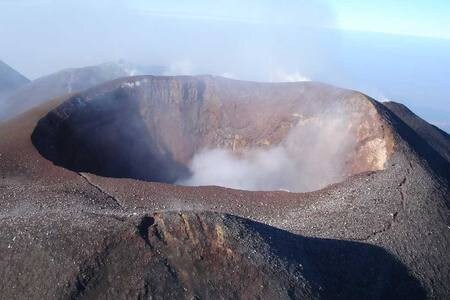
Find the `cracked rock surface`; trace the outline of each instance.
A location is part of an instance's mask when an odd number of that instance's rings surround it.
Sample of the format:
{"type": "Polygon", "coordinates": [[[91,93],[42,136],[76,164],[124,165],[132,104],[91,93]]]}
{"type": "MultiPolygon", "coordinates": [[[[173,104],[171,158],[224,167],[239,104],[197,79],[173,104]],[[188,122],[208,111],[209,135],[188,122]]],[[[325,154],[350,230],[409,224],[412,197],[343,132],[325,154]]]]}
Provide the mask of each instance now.
{"type": "MultiPolygon", "coordinates": [[[[450,269],[449,162],[447,156],[450,138],[422,125],[419,134],[403,114],[364,96],[350,93],[362,107],[373,106],[379,136],[388,136],[392,148],[382,170],[361,169],[339,182],[309,193],[267,192],[253,192],[216,187],[185,187],[126,178],[105,177],[82,170],[71,170],[55,164],[41,155],[30,138],[39,121],[66,100],[73,101],[74,97],[54,99],[0,126],[0,288],[3,298],[180,298],[308,298],[376,299],[387,298],[450,298],[450,269]]],[[[95,93],[115,85],[130,84],[130,79],[113,82],[89,93],[95,93]]],[[[315,86],[309,90],[312,96],[321,98],[323,86],[315,86]]],[[[232,89],[234,83],[227,82],[227,88],[232,89]]]]}
{"type": "Polygon", "coordinates": [[[80,298],[97,299],[126,298],[218,298],[244,298],[255,297],[271,299],[360,298],[422,298],[425,293],[419,282],[410,275],[402,264],[386,251],[378,247],[360,243],[325,239],[308,238],[239,217],[210,212],[164,212],[149,214],[133,214],[110,212],[99,214],[75,211],[53,211],[42,214],[29,215],[6,222],[2,220],[3,238],[0,248],[2,252],[14,265],[2,259],[2,295],[7,298],[80,298]],[[33,288],[27,288],[31,282],[33,288]]]}

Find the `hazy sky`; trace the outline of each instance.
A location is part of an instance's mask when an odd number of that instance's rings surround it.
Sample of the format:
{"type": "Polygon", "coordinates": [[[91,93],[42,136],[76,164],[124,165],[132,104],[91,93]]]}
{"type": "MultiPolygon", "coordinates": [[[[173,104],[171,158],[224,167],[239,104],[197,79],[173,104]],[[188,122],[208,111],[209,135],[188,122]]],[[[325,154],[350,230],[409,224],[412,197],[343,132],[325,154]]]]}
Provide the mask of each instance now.
{"type": "MultiPolygon", "coordinates": [[[[249,35],[247,45],[243,39],[222,46],[250,47],[254,41],[263,52],[268,43],[283,42],[272,38],[276,30],[296,34],[299,39],[287,45],[291,47],[296,43],[311,44],[310,50],[323,52],[322,36],[317,33],[318,28],[329,28],[444,38],[450,38],[450,0],[396,0],[361,1],[357,0],[326,0],[322,1],[300,0],[275,1],[271,0],[217,0],[213,1],[197,0],[188,1],[172,0],[29,0],[0,0],[0,35],[3,43],[0,49],[0,58],[13,65],[30,77],[34,78],[61,68],[96,63],[101,60],[112,60],[122,58],[139,62],[145,59],[148,63],[171,63],[175,60],[192,60],[186,55],[180,55],[180,49],[172,49],[181,45],[175,39],[196,36],[203,39],[201,47],[210,38],[211,44],[218,43],[213,36],[225,35],[224,40],[228,40],[230,35],[249,35]],[[260,47],[265,29],[273,30],[267,36],[266,46],[260,47]],[[314,34],[299,33],[293,30],[307,26],[314,34]],[[254,31],[260,31],[259,35],[252,36],[254,31]],[[192,32],[186,32],[188,26],[192,32]],[[208,36],[209,27],[212,34],[208,36]]],[[[337,41],[331,40],[324,43],[330,46],[337,41]]],[[[294,51],[305,50],[294,47],[294,51]]],[[[243,52],[250,49],[238,49],[243,52]]]]}
{"type": "Polygon", "coordinates": [[[69,67],[78,67],[123,59],[140,64],[166,66],[173,73],[191,74],[208,73],[243,79],[273,81],[313,79],[363,91],[379,99],[391,99],[405,103],[426,118],[450,130],[450,88],[447,82],[450,73],[450,0],[381,0],[373,1],[351,0],[286,0],[282,1],[268,0],[195,0],[191,1],[157,0],[0,0],[0,58],[31,79],[69,67]],[[374,31],[381,34],[367,34],[374,31]]]}
{"type": "Polygon", "coordinates": [[[287,0],[278,5],[273,1],[256,0],[242,1],[235,0],[221,1],[155,1],[57,0],[0,0],[0,35],[2,39],[0,57],[32,78],[66,67],[87,65],[121,58],[139,63],[170,65],[184,69],[195,68],[191,72],[226,73],[247,79],[270,79],[271,73],[286,72],[285,65],[292,65],[292,71],[299,68],[320,69],[319,65],[304,57],[319,54],[326,60],[328,47],[321,47],[322,35],[318,33],[319,28],[334,26],[334,14],[325,3],[302,0],[287,0]],[[263,74],[258,78],[253,78],[256,73],[263,74]]]}
{"type": "Polygon", "coordinates": [[[450,1],[446,0],[378,0],[374,1],[354,0],[329,0],[328,2],[336,13],[336,28],[343,29],[398,34],[443,38],[450,38],[450,1]]]}

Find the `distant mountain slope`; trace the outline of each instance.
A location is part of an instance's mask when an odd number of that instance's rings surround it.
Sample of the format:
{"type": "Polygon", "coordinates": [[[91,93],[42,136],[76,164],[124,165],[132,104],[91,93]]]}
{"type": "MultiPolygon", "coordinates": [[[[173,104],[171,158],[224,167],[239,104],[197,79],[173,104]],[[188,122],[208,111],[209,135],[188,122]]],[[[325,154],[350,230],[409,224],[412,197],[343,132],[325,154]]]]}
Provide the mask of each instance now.
{"type": "MultiPolygon", "coordinates": [[[[0,125],[0,288],[3,298],[140,298],[231,299],[242,298],[281,299],[450,299],[448,271],[450,267],[449,194],[449,162],[432,147],[427,132],[419,134],[386,106],[362,94],[313,82],[289,83],[265,83],[245,82],[209,76],[177,76],[171,77],[137,76],[118,79],[73,95],[66,95],[46,102],[27,112],[0,125]],[[190,159],[203,146],[220,146],[237,151],[248,146],[262,148],[287,141],[289,128],[304,129],[329,120],[331,103],[342,104],[332,108],[351,125],[337,128],[351,128],[357,147],[348,148],[339,143],[339,148],[347,150],[345,157],[359,161],[345,176],[357,173],[325,188],[305,193],[290,193],[282,191],[245,191],[212,186],[188,187],[169,184],[156,181],[190,159]],[[382,169],[368,168],[363,162],[381,162],[382,169]]],[[[313,126],[310,135],[330,137],[336,144],[336,128],[313,126]]],[[[305,146],[297,155],[304,158],[313,144],[300,134],[299,139],[305,146]]],[[[310,159],[315,164],[323,159],[324,155],[314,147],[310,159]]],[[[211,168],[223,166],[214,161],[211,168]]]]}
{"type": "Polygon", "coordinates": [[[27,78],[2,61],[0,59],[0,98],[10,94],[19,88],[31,81],[27,78]]]}
{"type": "Polygon", "coordinates": [[[416,115],[404,105],[399,103],[393,102],[384,102],[383,105],[385,106],[401,119],[405,123],[410,127],[437,152],[448,161],[450,161],[450,137],[447,133],[435,126],[427,122],[416,115]]]}
{"type": "Polygon", "coordinates": [[[80,68],[67,69],[50,75],[39,78],[27,84],[3,101],[2,109],[0,112],[0,122],[11,118],[19,114],[48,100],[65,94],[78,92],[110,80],[133,75],[153,72],[154,74],[158,74],[163,71],[163,67],[137,67],[131,64],[123,62],[113,62],[99,65],[80,68]]]}

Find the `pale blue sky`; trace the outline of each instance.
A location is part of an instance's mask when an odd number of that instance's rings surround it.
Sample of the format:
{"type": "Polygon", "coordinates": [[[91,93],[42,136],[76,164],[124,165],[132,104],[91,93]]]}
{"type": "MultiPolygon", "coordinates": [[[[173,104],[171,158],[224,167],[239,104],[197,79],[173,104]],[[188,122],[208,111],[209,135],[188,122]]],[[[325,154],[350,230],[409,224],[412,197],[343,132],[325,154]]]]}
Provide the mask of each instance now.
{"type": "Polygon", "coordinates": [[[450,0],[378,0],[374,1],[366,0],[327,0],[336,14],[336,27],[342,29],[399,34],[444,38],[450,38],[450,0]]]}
{"type": "Polygon", "coordinates": [[[176,73],[228,75],[239,79],[279,81],[285,78],[308,78],[362,91],[379,99],[392,99],[407,104],[431,121],[441,122],[450,132],[450,87],[447,82],[450,75],[450,0],[274,0],[61,0],[0,0],[0,58],[32,79],[70,67],[79,67],[122,59],[141,64],[166,66],[176,73]],[[322,30],[328,28],[339,30],[322,30]]]}
{"type": "MultiPolygon", "coordinates": [[[[340,0],[306,1],[299,0],[289,1],[278,1],[258,0],[236,1],[232,0],[222,1],[204,1],[200,0],[188,1],[182,1],[168,0],[164,1],[152,0],[137,0],[130,1],[131,5],[142,11],[146,11],[150,14],[155,14],[194,18],[206,18],[220,20],[235,20],[251,22],[286,22],[293,21],[301,10],[305,10],[305,6],[308,6],[307,11],[316,13],[306,15],[309,21],[323,22],[325,17],[330,27],[339,29],[365,31],[407,35],[446,38],[450,38],[450,1],[446,0],[379,0],[375,1],[357,0],[340,0]]],[[[301,17],[306,16],[300,13],[301,17]]]]}
{"type": "Polygon", "coordinates": [[[248,22],[300,22],[294,19],[299,15],[306,16],[298,12],[305,9],[313,15],[307,14],[308,22],[314,20],[322,24],[325,18],[328,26],[339,29],[365,31],[444,38],[450,38],[450,0],[379,0],[375,1],[355,0],[293,1],[278,1],[258,0],[236,1],[232,0],[222,1],[203,1],[199,0],[189,1],[180,1],[136,0],[129,3],[135,8],[153,15],[160,15],[202,19],[229,20],[248,22]]]}
{"type": "Polygon", "coordinates": [[[9,12],[15,8],[21,9],[24,15],[33,13],[32,7],[41,6],[47,6],[50,10],[53,6],[72,2],[84,7],[95,6],[103,6],[105,13],[118,7],[127,9],[132,7],[143,12],[163,15],[196,18],[221,19],[242,21],[271,22],[301,21],[295,18],[299,15],[309,20],[326,15],[326,22],[334,22],[329,26],[342,29],[368,31],[401,34],[427,36],[433,37],[450,38],[450,1],[446,0],[379,0],[375,1],[357,0],[324,0],[320,1],[290,0],[279,1],[269,0],[249,0],[245,1],[229,0],[217,0],[213,1],[201,0],[182,1],[178,0],[113,0],[109,1],[101,0],[78,0],[0,0],[0,14],[9,12]],[[308,11],[308,14],[302,14],[301,11],[308,11]]]}
{"type": "Polygon", "coordinates": [[[188,1],[174,0],[95,0],[64,0],[0,0],[0,15],[16,8],[21,9],[24,15],[33,13],[32,7],[47,6],[50,10],[52,6],[73,3],[84,7],[102,6],[105,13],[117,9],[127,9],[134,8],[137,12],[146,13],[150,15],[174,16],[184,18],[226,20],[249,22],[292,22],[296,23],[317,22],[318,24],[340,29],[365,31],[445,38],[450,38],[450,1],[446,0],[379,0],[375,1],[357,0],[286,0],[282,1],[268,0],[248,0],[244,1],[232,0],[192,0],[188,1]],[[307,20],[299,20],[298,15],[307,20]],[[301,12],[308,11],[307,15],[301,12]]]}

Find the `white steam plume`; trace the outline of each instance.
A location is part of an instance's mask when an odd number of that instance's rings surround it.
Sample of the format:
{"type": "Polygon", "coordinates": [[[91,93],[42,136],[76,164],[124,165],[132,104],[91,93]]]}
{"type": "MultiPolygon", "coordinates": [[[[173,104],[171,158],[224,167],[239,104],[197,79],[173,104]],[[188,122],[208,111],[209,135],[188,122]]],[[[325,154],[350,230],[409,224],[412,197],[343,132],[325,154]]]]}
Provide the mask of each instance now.
{"type": "Polygon", "coordinates": [[[276,73],[271,76],[270,81],[275,82],[300,82],[311,81],[310,77],[305,76],[299,72],[293,72],[291,73],[280,70],[279,69],[276,73]]]}
{"type": "Polygon", "coordinates": [[[181,60],[173,62],[169,65],[168,70],[163,74],[168,76],[181,75],[195,75],[196,73],[194,66],[191,61],[187,60],[181,60]]]}
{"type": "Polygon", "coordinates": [[[215,185],[246,190],[287,190],[293,192],[304,192],[319,189],[331,183],[339,181],[345,177],[348,155],[354,146],[354,134],[350,134],[350,126],[346,118],[328,115],[324,115],[319,118],[313,118],[302,121],[292,129],[284,141],[279,145],[266,149],[256,148],[250,149],[238,154],[226,149],[205,149],[195,154],[189,166],[193,176],[187,179],[179,181],[178,184],[193,186],[215,185]]]}

